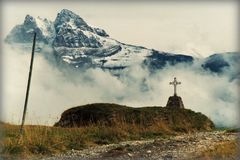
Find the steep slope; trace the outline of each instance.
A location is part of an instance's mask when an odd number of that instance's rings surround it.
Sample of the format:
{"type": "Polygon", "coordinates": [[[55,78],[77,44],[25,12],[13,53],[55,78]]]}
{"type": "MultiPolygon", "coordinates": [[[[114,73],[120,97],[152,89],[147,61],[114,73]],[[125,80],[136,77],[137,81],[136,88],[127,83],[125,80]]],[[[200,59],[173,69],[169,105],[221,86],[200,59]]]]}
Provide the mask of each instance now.
{"type": "Polygon", "coordinates": [[[44,19],[40,17],[35,18],[29,15],[28,14],[25,18],[24,23],[20,25],[15,26],[7,36],[5,39],[6,42],[11,43],[32,43],[32,33],[34,30],[37,34],[37,39],[38,43],[41,42],[48,44],[51,44],[55,36],[55,30],[53,24],[53,22],[46,19],[47,18],[44,19]]]}
{"type": "MultiPolygon", "coordinates": [[[[99,67],[109,69],[122,69],[135,64],[154,64],[155,62],[151,63],[156,54],[156,51],[139,46],[127,45],[111,38],[109,36],[103,29],[91,27],[79,16],[71,11],[63,9],[57,16],[54,22],[39,17],[35,19],[31,16],[27,15],[23,24],[15,26],[6,38],[6,42],[11,43],[32,43],[32,33],[33,31],[37,32],[37,43],[42,43],[51,46],[54,50],[56,58],[61,64],[65,64],[75,67],[73,68],[94,67],[99,67]],[[143,62],[147,59],[147,63],[143,62]]],[[[171,64],[182,62],[192,62],[193,58],[190,56],[183,56],[187,59],[178,60],[182,55],[175,56],[174,54],[158,52],[157,54],[163,55],[160,61],[167,61],[171,64]],[[164,56],[172,57],[169,59],[164,56]]],[[[161,63],[162,67],[167,63],[161,63]]]]}
{"type": "Polygon", "coordinates": [[[226,73],[232,79],[239,78],[239,70],[237,70],[240,57],[240,54],[236,52],[220,54],[216,54],[206,58],[207,59],[198,59],[191,56],[170,53],[159,51],[152,49],[148,49],[144,47],[125,44],[109,37],[109,36],[103,29],[91,27],[78,15],[67,9],[64,9],[58,13],[54,22],[39,17],[35,18],[29,15],[26,16],[23,24],[15,26],[5,39],[7,43],[22,45],[31,47],[33,31],[37,32],[37,48],[40,49],[46,46],[51,47],[54,53],[54,57],[60,66],[69,66],[76,69],[81,68],[81,69],[97,67],[114,71],[118,71],[134,65],[139,65],[147,67],[151,71],[155,71],[159,69],[163,69],[166,65],[187,64],[190,68],[196,59],[199,63],[197,67],[200,71],[202,69],[220,74],[226,73]]]}
{"type": "Polygon", "coordinates": [[[220,74],[226,72],[228,72],[229,76],[233,78],[231,79],[239,78],[240,74],[239,66],[240,58],[240,54],[237,52],[228,52],[226,53],[214,54],[208,57],[203,61],[202,66],[203,68],[212,72],[218,73],[220,74]]]}

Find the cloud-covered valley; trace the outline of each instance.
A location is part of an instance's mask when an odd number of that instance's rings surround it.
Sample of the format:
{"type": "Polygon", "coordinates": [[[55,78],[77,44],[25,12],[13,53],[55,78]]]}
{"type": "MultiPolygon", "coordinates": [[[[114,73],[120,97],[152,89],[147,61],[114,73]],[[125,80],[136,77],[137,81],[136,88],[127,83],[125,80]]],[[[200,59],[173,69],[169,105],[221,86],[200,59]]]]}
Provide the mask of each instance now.
{"type": "MultiPolygon", "coordinates": [[[[237,79],[230,81],[228,76],[213,74],[211,72],[203,71],[196,67],[198,62],[195,62],[190,68],[183,65],[168,66],[163,69],[158,70],[154,73],[150,73],[147,69],[136,65],[124,70],[119,77],[113,75],[108,71],[100,69],[89,69],[85,71],[72,71],[60,70],[51,60],[47,60],[45,55],[51,56],[51,50],[45,50],[44,53],[37,53],[34,62],[33,73],[26,122],[29,124],[36,124],[53,125],[60,117],[61,113],[65,110],[75,106],[98,102],[111,103],[116,103],[135,107],[148,106],[165,106],[169,96],[173,95],[173,87],[168,84],[175,77],[183,83],[178,87],[178,95],[182,97],[185,107],[205,114],[212,119],[217,126],[223,126],[232,127],[238,125],[238,88],[237,79]]],[[[29,50],[20,50],[4,44],[2,57],[3,67],[2,116],[1,119],[6,122],[19,124],[22,116],[24,102],[28,75],[30,57],[29,50]]]]}

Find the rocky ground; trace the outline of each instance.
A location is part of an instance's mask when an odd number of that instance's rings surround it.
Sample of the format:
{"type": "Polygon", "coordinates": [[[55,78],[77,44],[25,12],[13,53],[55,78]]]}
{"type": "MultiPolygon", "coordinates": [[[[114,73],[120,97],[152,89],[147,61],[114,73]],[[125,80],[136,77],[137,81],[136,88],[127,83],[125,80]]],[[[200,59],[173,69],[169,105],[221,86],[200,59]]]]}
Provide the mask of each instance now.
{"type": "Polygon", "coordinates": [[[78,151],[74,150],[68,152],[67,154],[59,155],[42,159],[43,160],[100,160],[126,160],[135,159],[142,160],[140,159],[163,160],[170,160],[174,159],[178,160],[189,159],[195,159],[196,156],[207,150],[213,148],[217,144],[221,142],[225,142],[232,141],[237,139],[237,133],[229,133],[221,131],[216,131],[212,132],[200,132],[192,134],[185,134],[168,138],[159,139],[151,140],[129,141],[124,142],[117,144],[112,144],[99,146],[78,151]]]}

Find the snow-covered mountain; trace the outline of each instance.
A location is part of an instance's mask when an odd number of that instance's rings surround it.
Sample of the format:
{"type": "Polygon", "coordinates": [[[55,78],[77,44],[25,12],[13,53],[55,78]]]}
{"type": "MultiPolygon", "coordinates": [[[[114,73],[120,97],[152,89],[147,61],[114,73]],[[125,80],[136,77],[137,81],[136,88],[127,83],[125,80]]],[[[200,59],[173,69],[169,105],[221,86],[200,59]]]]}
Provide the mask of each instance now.
{"type": "Polygon", "coordinates": [[[25,18],[24,23],[20,25],[16,25],[12,30],[7,36],[5,40],[9,43],[32,43],[33,33],[34,30],[37,34],[37,40],[38,42],[42,42],[50,45],[55,37],[55,29],[52,22],[46,19],[47,18],[44,19],[40,17],[34,18],[28,14],[25,18]]]}
{"type": "Polygon", "coordinates": [[[89,26],[81,17],[69,10],[63,9],[57,16],[54,22],[39,17],[35,18],[29,15],[26,16],[24,23],[13,28],[9,35],[6,38],[6,42],[11,43],[32,43],[32,35],[33,31],[37,32],[37,43],[42,43],[51,46],[54,50],[56,54],[55,54],[62,63],[71,65],[77,68],[85,66],[90,67],[99,67],[111,69],[121,69],[136,64],[153,64],[159,57],[157,56],[161,55],[162,65],[164,65],[166,61],[177,62],[190,62],[194,59],[191,56],[177,55],[157,51],[139,46],[135,46],[122,43],[109,37],[109,35],[102,29],[89,26]],[[183,57],[185,58],[178,58],[183,57]]]}
{"type": "MultiPolygon", "coordinates": [[[[190,56],[179,54],[175,54],[148,49],[144,47],[125,44],[109,37],[109,35],[102,29],[89,26],[81,17],[69,10],[63,9],[57,16],[54,22],[47,19],[39,17],[35,18],[29,15],[26,16],[23,24],[15,26],[5,39],[7,43],[22,44],[26,45],[28,42],[31,46],[33,34],[33,31],[37,32],[37,43],[39,48],[46,46],[53,48],[55,59],[61,64],[73,67],[75,68],[98,67],[111,70],[119,70],[135,64],[147,66],[151,70],[160,69],[167,65],[174,65],[178,63],[184,63],[190,65],[192,64],[194,60],[199,60],[199,59],[190,56]]],[[[200,59],[200,66],[204,69],[219,73],[224,69],[232,65],[233,66],[237,63],[235,59],[239,60],[239,54],[235,53],[227,54],[217,54],[204,59],[200,59]],[[235,58],[229,58],[227,57],[234,57],[235,58]]]]}

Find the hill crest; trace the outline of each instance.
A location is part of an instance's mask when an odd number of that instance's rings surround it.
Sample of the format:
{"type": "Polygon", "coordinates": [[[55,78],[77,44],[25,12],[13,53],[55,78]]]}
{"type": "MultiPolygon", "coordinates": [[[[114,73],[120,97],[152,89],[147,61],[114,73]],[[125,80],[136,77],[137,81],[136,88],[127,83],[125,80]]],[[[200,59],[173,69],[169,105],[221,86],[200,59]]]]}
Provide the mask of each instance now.
{"type": "Polygon", "coordinates": [[[139,127],[145,128],[152,127],[159,127],[160,129],[167,130],[170,132],[185,132],[206,131],[210,131],[214,129],[214,125],[212,121],[207,117],[201,113],[197,113],[188,109],[179,108],[163,107],[154,106],[152,107],[143,107],[135,108],[116,104],[102,103],[96,103],[94,104],[89,104],[72,108],[67,110],[63,112],[59,121],[54,125],[60,127],[79,127],[93,125],[103,125],[108,126],[124,124],[133,124],[139,127]]]}

